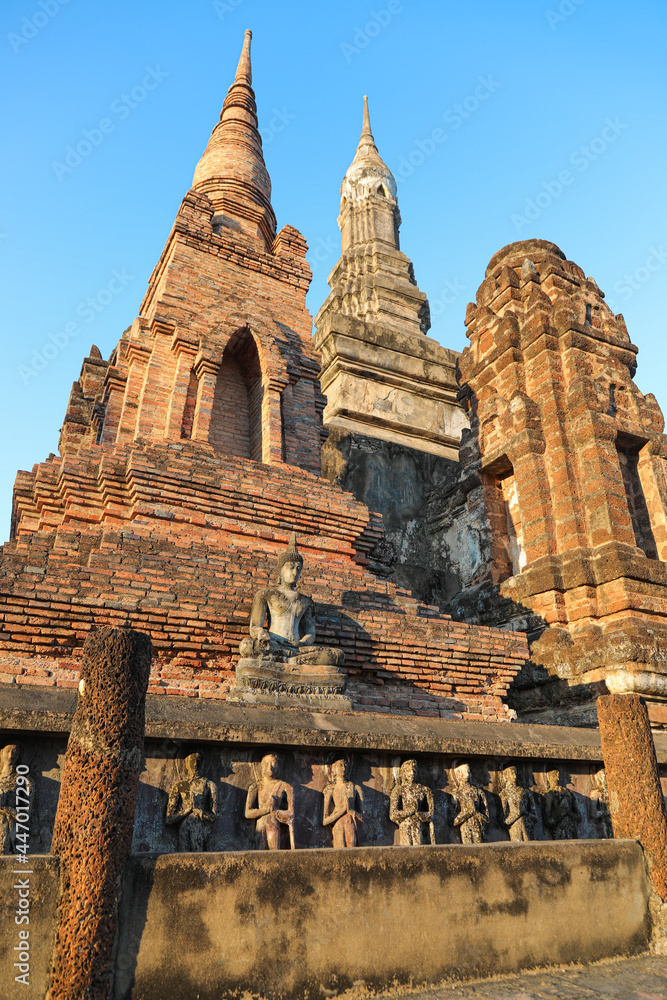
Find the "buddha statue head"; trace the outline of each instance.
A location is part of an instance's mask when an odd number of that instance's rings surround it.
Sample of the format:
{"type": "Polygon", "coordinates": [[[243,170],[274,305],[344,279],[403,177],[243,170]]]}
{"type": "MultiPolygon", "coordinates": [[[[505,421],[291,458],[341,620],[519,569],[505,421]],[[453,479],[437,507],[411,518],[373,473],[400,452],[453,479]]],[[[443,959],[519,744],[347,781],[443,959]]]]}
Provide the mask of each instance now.
{"type": "Polygon", "coordinates": [[[301,572],[303,564],[303,558],[298,550],[296,540],[296,533],[292,532],[288,546],[284,552],[279,556],[277,568],[279,582],[289,585],[293,585],[297,582],[301,572]]]}

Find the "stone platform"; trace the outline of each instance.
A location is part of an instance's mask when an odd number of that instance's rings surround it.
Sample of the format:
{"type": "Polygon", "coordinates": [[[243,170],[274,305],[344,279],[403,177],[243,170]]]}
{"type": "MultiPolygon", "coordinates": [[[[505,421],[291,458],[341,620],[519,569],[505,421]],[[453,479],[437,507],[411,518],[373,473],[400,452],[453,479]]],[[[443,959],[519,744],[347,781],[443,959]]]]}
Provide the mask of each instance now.
{"type": "MultiPolygon", "coordinates": [[[[589,961],[645,951],[649,944],[648,886],[640,846],[633,841],[580,842],[282,852],[232,852],[224,854],[132,857],[125,870],[121,908],[121,931],[116,966],[115,1000],[160,1000],[177,996],[183,1000],[210,1000],[247,991],[255,997],[294,998],[335,994],[362,982],[373,991],[395,984],[433,983],[446,978],[461,980],[554,964],[589,961]]],[[[54,924],[58,862],[54,857],[33,856],[31,867],[32,914],[41,942],[50,940],[54,924]]],[[[1,995],[11,997],[11,954],[15,936],[13,891],[3,892],[0,913],[1,995]]],[[[27,1000],[44,996],[49,948],[35,950],[30,988],[20,987],[27,1000]]],[[[13,885],[12,859],[0,859],[2,885],[13,885]]]]}

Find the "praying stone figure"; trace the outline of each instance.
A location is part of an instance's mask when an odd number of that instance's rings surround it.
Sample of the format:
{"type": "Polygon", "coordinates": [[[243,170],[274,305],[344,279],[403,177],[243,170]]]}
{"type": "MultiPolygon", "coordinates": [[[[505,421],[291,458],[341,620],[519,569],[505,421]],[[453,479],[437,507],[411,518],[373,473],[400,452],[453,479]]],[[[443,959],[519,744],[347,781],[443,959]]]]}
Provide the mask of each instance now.
{"type": "Polygon", "coordinates": [[[454,786],[453,792],[457,810],[453,820],[453,826],[459,828],[462,844],[484,843],[486,830],[489,823],[488,806],[486,798],[482,790],[471,783],[471,771],[470,766],[466,761],[453,768],[454,786]]]}
{"type": "Polygon", "coordinates": [[[245,819],[256,820],[256,848],[265,850],[295,849],[294,832],[294,794],[292,786],[278,777],[280,765],[279,757],[273,753],[263,756],[260,765],[260,779],[250,785],[247,795],[245,811],[245,819]]]}
{"type": "Polygon", "coordinates": [[[434,801],[431,788],[416,781],[418,766],[416,760],[407,760],[401,765],[399,780],[392,790],[390,796],[389,819],[399,827],[399,846],[413,846],[427,843],[424,827],[428,826],[430,843],[435,845],[435,837],[433,821],[434,801]]]}
{"type": "Polygon", "coordinates": [[[183,852],[201,852],[205,850],[207,827],[215,821],[217,813],[217,790],[214,782],[204,777],[201,773],[203,762],[203,755],[197,752],[185,757],[184,765],[187,777],[173,784],[169,793],[165,821],[167,825],[178,825],[178,851],[183,852]]]}
{"type": "Polygon", "coordinates": [[[596,787],[591,792],[590,799],[589,816],[594,837],[600,839],[613,839],[613,829],[609,806],[609,795],[604,768],[600,768],[595,774],[593,779],[596,787]]]}
{"type": "Polygon", "coordinates": [[[544,824],[552,840],[561,840],[578,839],[578,825],[581,819],[581,815],[575,794],[561,784],[561,773],[559,768],[547,772],[547,781],[548,787],[544,797],[544,824]]]}
{"type": "MultiPolygon", "coordinates": [[[[7,744],[0,752],[0,854],[15,854],[16,844],[17,804],[17,777],[16,768],[20,755],[20,746],[13,744],[7,744]]],[[[24,790],[28,797],[31,791],[28,778],[24,790]]]]}
{"type": "Polygon", "coordinates": [[[239,649],[241,657],[237,667],[237,687],[241,692],[244,688],[300,694],[338,695],[344,690],[345,677],[338,669],[345,657],[341,649],[316,644],[314,605],[311,598],[301,593],[297,585],[304,561],[297,548],[296,534],[292,533],[288,547],[278,558],[278,579],[276,584],[260,590],[255,595],[250,621],[249,636],[242,640],[239,649]]]}
{"type": "Polygon", "coordinates": [[[504,822],[509,832],[510,840],[515,841],[529,841],[533,839],[534,831],[538,819],[533,793],[520,782],[517,766],[511,765],[504,769],[502,776],[503,784],[500,796],[502,805],[504,822]]]}
{"type": "Polygon", "coordinates": [[[359,846],[358,824],[363,822],[363,793],[361,788],[350,780],[348,762],[344,759],[338,759],[331,767],[333,780],[324,788],[323,826],[332,826],[333,848],[343,848],[359,846]]]}

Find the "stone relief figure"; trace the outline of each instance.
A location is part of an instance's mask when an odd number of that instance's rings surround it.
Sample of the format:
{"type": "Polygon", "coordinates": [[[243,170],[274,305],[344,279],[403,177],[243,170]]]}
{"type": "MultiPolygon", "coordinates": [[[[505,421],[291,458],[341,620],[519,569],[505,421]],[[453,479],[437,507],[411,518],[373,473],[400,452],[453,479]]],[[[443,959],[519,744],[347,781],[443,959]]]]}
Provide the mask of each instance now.
{"type": "Polygon", "coordinates": [[[590,795],[589,817],[593,836],[599,839],[613,839],[613,829],[609,805],[609,795],[604,768],[600,768],[593,776],[595,786],[590,795]]]}
{"type": "Polygon", "coordinates": [[[263,757],[260,764],[260,776],[258,781],[252,783],[248,790],[245,811],[245,819],[256,820],[256,848],[265,850],[295,849],[294,832],[294,792],[292,786],[279,778],[280,760],[276,754],[270,753],[263,757]]]}
{"type": "Polygon", "coordinates": [[[217,790],[214,782],[204,777],[201,772],[203,764],[203,755],[197,752],[186,757],[184,763],[186,778],[175,782],[170,788],[166,811],[166,825],[178,825],[178,851],[183,852],[201,852],[205,850],[207,829],[216,819],[217,811],[217,790]]]}
{"type": "Polygon", "coordinates": [[[484,843],[486,830],[489,823],[488,806],[484,792],[471,783],[471,771],[470,766],[466,761],[453,768],[453,792],[457,810],[452,822],[454,827],[459,827],[462,844],[484,843]]]}
{"type": "Polygon", "coordinates": [[[331,765],[332,780],[324,789],[323,826],[332,826],[333,848],[358,847],[358,824],[363,822],[363,805],[364,801],[362,788],[350,780],[349,763],[344,759],[339,759],[331,765]]]}
{"type": "MultiPolygon", "coordinates": [[[[15,853],[16,844],[17,804],[17,774],[16,769],[20,756],[20,746],[13,744],[7,744],[0,752],[0,853],[5,854],[15,853]]],[[[25,779],[24,790],[30,798],[31,788],[29,779],[25,779]]]]}
{"type": "Polygon", "coordinates": [[[578,833],[578,825],[581,819],[581,815],[575,794],[561,784],[561,774],[560,769],[553,769],[547,773],[547,790],[544,796],[544,824],[551,839],[556,840],[577,839],[578,833]]]}
{"type": "Polygon", "coordinates": [[[538,817],[534,797],[531,791],[523,786],[516,766],[510,765],[504,769],[502,776],[503,785],[500,795],[503,811],[503,819],[512,841],[529,841],[534,839],[534,832],[538,817]]]}
{"type": "Polygon", "coordinates": [[[428,843],[435,844],[435,837],[433,821],[434,801],[431,788],[416,781],[418,766],[416,760],[407,760],[401,766],[399,779],[391,791],[389,813],[390,821],[399,827],[399,846],[413,846],[428,843]],[[425,835],[425,827],[428,827],[428,842],[425,835]]]}

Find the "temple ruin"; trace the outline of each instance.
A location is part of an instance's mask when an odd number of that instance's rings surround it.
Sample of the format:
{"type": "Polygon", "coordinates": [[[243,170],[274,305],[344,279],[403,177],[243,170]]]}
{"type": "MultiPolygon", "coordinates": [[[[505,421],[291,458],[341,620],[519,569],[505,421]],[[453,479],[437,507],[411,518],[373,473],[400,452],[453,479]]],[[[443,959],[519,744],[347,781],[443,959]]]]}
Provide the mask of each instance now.
{"type": "MultiPolygon", "coordinates": [[[[461,355],[431,339],[428,299],[401,244],[397,183],[379,153],[365,99],[361,137],[340,189],[341,256],[329,276],[330,292],[313,321],[304,303],[311,277],[305,237],[289,224],[277,229],[252,87],[249,31],[236,74],[135,318],[106,360],[93,345],[70,392],[58,453],[16,476],[10,539],[0,552],[0,871],[29,873],[32,928],[13,921],[28,909],[12,889],[2,906],[4,967],[30,948],[28,997],[208,998],[245,993],[273,998],[332,995],[353,986],[432,982],[640,952],[656,941],[662,882],[647,874],[632,797],[623,798],[623,753],[616,753],[608,788],[596,711],[598,697],[632,695],[653,810],[651,849],[662,865],[666,821],[658,789],[667,790],[667,519],[666,437],[659,403],[633,384],[637,349],[597,283],[550,241],[532,238],[502,248],[491,260],[465,318],[470,344],[461,355]]],[[[605,741],[613,729],[614,700],[605,703],[605,741]]]]}

